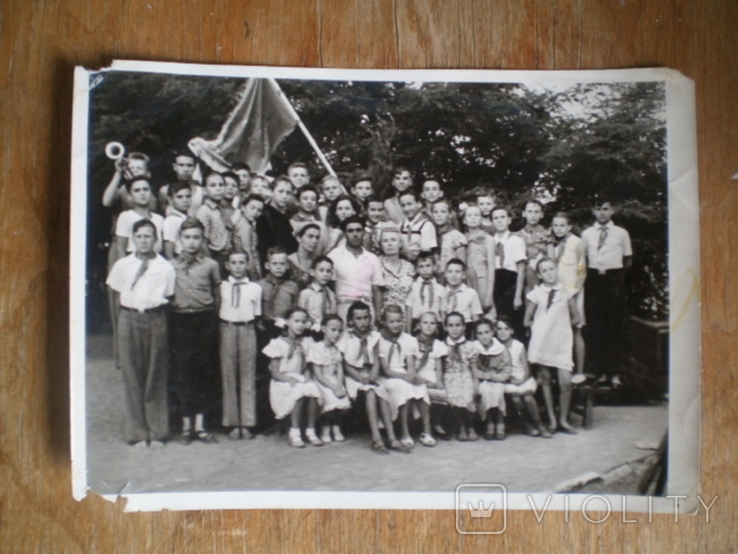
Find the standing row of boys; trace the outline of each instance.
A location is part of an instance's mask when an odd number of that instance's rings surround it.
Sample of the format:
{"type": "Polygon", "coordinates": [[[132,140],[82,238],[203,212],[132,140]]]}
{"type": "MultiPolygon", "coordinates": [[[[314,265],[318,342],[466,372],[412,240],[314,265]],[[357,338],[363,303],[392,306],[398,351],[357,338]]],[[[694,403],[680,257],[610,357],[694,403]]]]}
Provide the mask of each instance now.
{"type": "Polygon", "coordinates": [[[625,297],[624,280],[632,255],[628,232],[612,223],[613,205],[600,199],[594,207],[595,224],[576,237],[568,214],[555,213],[549,230],[542,226],[543,204],[532,199],[524,206],[525,227],[515,234],[509,230],[512,214],[485,189],[457,208],[445,198],[439,180],[427,179],[418,192],[407,168],[396,168],[392,181],[394,195],[383,201],[376,196],[371,177],[356,178],[348,192],[335,176],[326,176],[318,188],[311,186],[305,165],[293,163],[286,176],[270,180],[238,163],[227,173],[210,172],[202,185],[191,179],[197,162],[190,153],[177,154],[173,168],[179,179],[153,194],[146,155],[131,153],[126,161],[116,162],[116,172],[102,199],[105,205],[125,208],[117,217],[108,278],[116,357],[124,379],[127,442],[138,448],[161,447],[170,436],[170,412],[182,423],[175,440],[216,442],[205,415],[218,411],[231,439],[248,438],[268,420],[290,418],[289,444],[296,447],[343,440],[340,418],[362,392],[375,452],[410,452],[414,445],[408,420],[415,413],[423,419],[419,443],[433,447],[437,437],[478,440],[475,418],[481,416],[484,439],[505,439],[506,395],[532,435],[548,437],[557,430],[574,433],[568,422],[571,384],[584,381],[585,351],[582,327],[587,320],[588,357],[599,381],[618,382],[625,297]],[[540,384],[549,425],[542,424],[534,394],[540,384]],[[553,379],[559,383],[558,416],[553,396],[553,379]]]}

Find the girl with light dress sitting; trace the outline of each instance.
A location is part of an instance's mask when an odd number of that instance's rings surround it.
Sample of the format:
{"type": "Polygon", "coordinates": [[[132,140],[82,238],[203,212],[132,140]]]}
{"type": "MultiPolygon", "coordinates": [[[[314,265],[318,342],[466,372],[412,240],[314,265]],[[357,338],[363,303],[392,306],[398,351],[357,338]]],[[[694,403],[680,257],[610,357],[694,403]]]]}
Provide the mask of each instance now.
{"type": "Polygon", "coordinates": [[[337,344],[343,333],[343,322],[337,314],[327,314],[322,321],[322,330],[324,338],[313,347],[308,354],[308,360],[312,365],[314,377],[322,398],[321,411],[322,432],[320,438],[324,443],[341,442],[345,440],[340,427],[340,421],[343,413],[351,407],[350,401],[344,384],[343,355],[337,344]]]}
{"type": "Polygon", "coordinates": [[[271,379],[269,391],[270,405],[277,419],[283,419],[289,415],[292,419],[288,437],[288,445],[302,449],[305,445],[302,436],[301,428],[303,421],[303,413],[307,412],[307,424],[304,437],[314,446],[323,446],[322,442],[315,432],[315,425],[321,394],[315,381],[311,379],[307,370],[307,356],[309,351],[315,344],[311,338],[302,336],[308,325],[308,314],[303,308],[292,307],[285,314],[285,335],[271,340],[263,350],[264,354],[271,359],[270,365],[271,379]]]}

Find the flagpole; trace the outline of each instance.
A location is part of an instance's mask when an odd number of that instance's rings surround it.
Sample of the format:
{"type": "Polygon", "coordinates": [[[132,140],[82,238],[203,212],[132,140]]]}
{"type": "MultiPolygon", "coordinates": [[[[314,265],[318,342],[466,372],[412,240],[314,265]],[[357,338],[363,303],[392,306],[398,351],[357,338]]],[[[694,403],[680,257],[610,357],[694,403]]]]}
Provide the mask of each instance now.
{"type": "Polygon", "coordinates": [[[330,175],[335,177],[336,175],[332,167],[314,139],[302,121],[299,115],[294,108],[289,100],[283,92],[275,79],[269,77],[267,80],[284,102],[290,112],[297,121],[297,124],[312,147],[321,162],[325,167],[330,175]]]}

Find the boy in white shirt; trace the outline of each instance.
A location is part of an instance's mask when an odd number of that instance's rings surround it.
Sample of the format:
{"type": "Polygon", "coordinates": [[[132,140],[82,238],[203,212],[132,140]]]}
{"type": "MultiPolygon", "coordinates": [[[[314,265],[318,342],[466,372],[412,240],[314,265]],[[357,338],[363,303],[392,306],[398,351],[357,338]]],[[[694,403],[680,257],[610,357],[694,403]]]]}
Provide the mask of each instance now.
{"type": "Polygon", "coordinates": [[[519,236],[513,234],[509,231],[510,219],[509,209],[503,207],[496,207],[492,212],[492,219],[495,230],[495,277],[493,299],[498,315],[506,315],[511,318],[517,338],[522,339],[524,335],[523,318],[523,293],[526,261],[527,257],[525,241],[519,236]]]}
{"type": "Polygon", "coordinates": [[[587,353],[590,358],[599,382],[610,381],[615,388],[620,384],[619,373],[622,361],[625,309],[626,305],[625,274],[632,266],[632,248],[629,233],[624,228],[616,226],[611,219],[615,211],[613,205],[608,200],[598,199],[592,209],[597,222],[581,234],[585,248],[587,263],[586,293],[584,298],[588,341],[587,353]]]}

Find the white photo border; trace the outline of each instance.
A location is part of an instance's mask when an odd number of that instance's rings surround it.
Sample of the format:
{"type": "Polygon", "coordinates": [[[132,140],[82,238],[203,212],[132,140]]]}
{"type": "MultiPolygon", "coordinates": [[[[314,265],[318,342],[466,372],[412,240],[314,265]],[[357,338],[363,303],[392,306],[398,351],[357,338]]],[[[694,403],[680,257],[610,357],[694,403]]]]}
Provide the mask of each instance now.
{"type": "MultiPolygon", "coordinates": [[[[701,356],[699,210],[694,82],[676,71],[664,68],[572,71],[433,70],[373,70],[214,65],[116,60],[106,71],[146,72],[179,75],[224,77],[329,80],[400,81],[429,81],[538,84],[542,86],[626,82],[663,82],[666,90],[666,109],[668,184],[670,347],[668,480],[665,497],[602,495],[615,507],[626,506],[628,512],[674,513],[676,501],[679,513],[694,513],[698,505],[700,453],[701,391],[701,356]]],[[[86,356],[85,283],[87,220],[87,158],[90,76],[93,71],[77,66],[75,73],[71,183],[70,319],[71,440],[73,497],[79,501],[88,493],[85,379],[86,356]]],[[[455,492],[342,492],[280,491],[211,492],[120,494],[127,500],[126,511],[231,509],[455,509],[455,492]]],[[[511,509],[531,509],[531,501],[538,507],[546,502],[549,493],[509,493],[506,506],[511,509]]],[[[548,510],[576,510],[582,507],[585,495],[552,494],[548,510]]],[[[117,501],[116,495],[103,495],[107,500],[117,501]]]]}

